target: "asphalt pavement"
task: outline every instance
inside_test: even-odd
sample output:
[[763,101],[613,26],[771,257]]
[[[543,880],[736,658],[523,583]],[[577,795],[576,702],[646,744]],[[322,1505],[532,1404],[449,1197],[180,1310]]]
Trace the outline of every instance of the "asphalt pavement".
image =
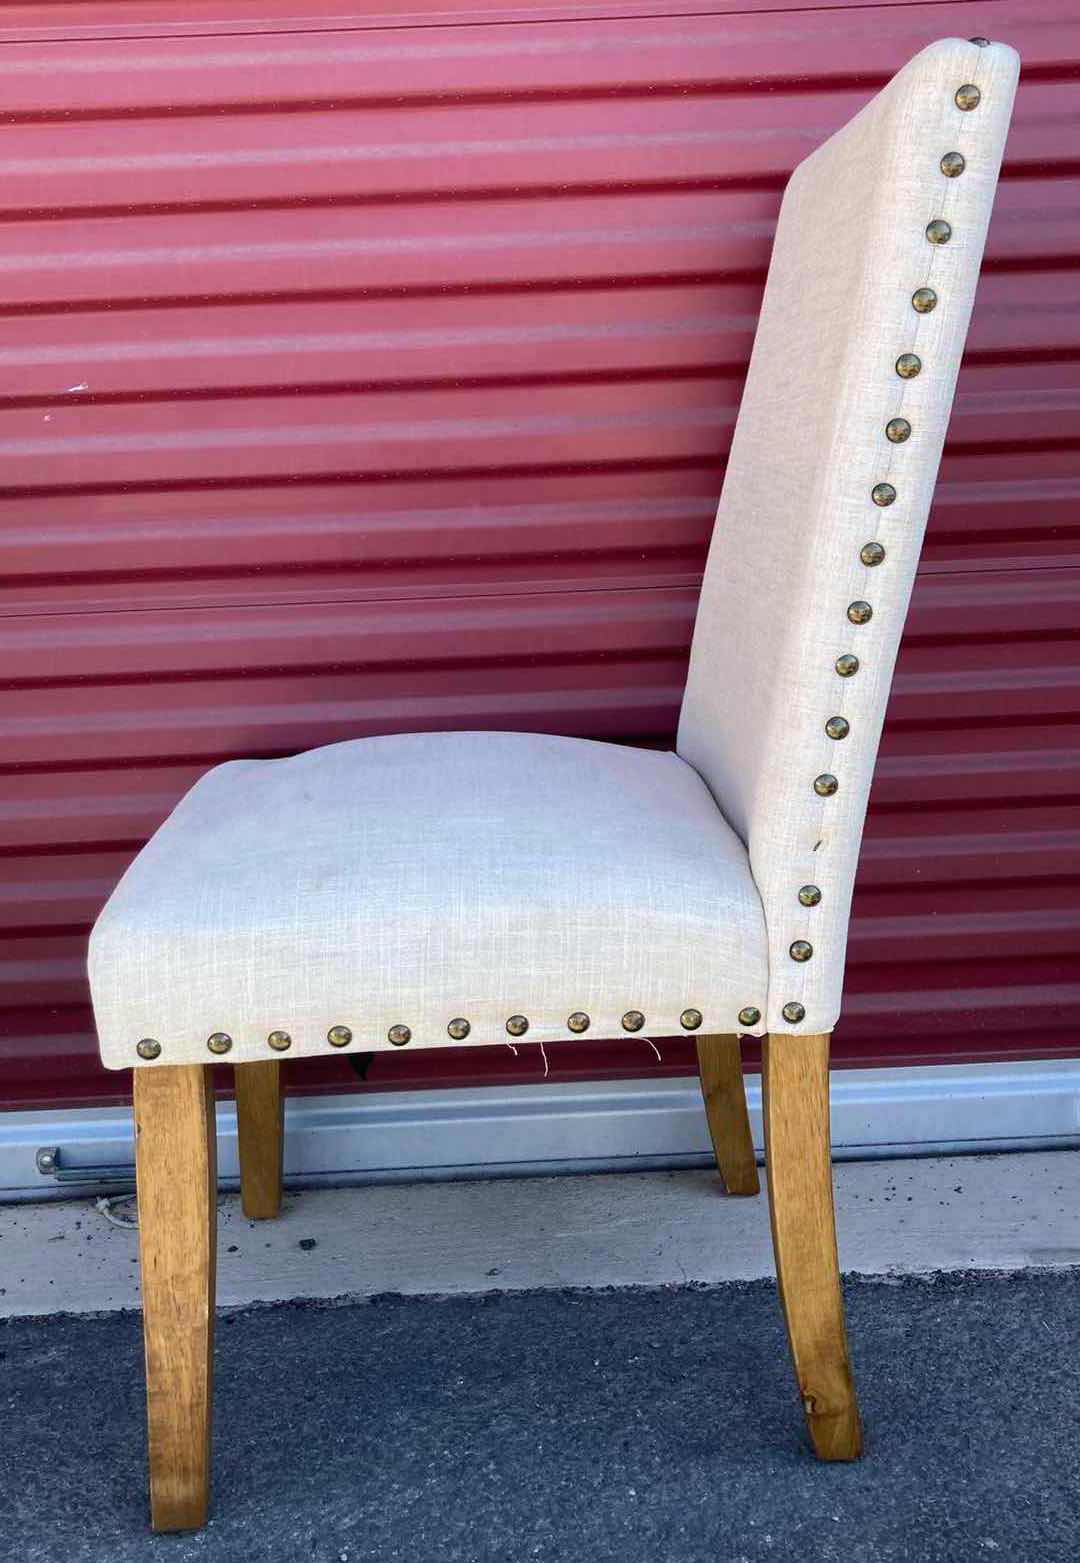
[[0,1324],[0,1558],[9,1563],[481,1563],[796,1563],[985,1563],[1048,1563],[1080,1557],[1080,1269],[847,1280],[846,1289],[853,1350],[868,1439],[860,1464],[828,1467],[815,1462],[805,1441],[773,1284],[765,1281],[704,1286],[501,1293],[445,1298],[387,1295],[340,1304],[288,1302],[224,1313],[218,1319],[213,1516],[203,1532],[155,1538],[147,1529],[140,1323],[135,1312],[8,1319]]

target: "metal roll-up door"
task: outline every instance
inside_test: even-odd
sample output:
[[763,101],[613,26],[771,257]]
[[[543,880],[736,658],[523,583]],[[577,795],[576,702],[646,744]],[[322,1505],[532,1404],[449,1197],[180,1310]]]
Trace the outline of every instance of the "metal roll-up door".
[[[84,972],[86,933],[119,873],[186,788],[211,764],[399,729],[499,727],[671,744],[700,577],[786,174],[919,48],[961,26],[1015,43],[1025,65],[979,300],[879,764],[853,922],[847,1008],[835,1045],[839,1062],[911,1064],[1078,1055],[1080,567],[1080,172],[1075,157],[1080,16],[1043,0],[964,5],[756,5],[439,7],[374,15],[334,4],[116,2],[6,6],[0,31],[4,108],[0,272],[0,770],[0,1098],[10,1108],[120,1101],[130,1082],[99,1070]],[[536,1082],[546,1068],[534,1046],[490,1051],[380,1055],[365,1090]],[[688,1041],[624,1039],[548,1049],[552,1081],[678,1076],[694,1067]],[[295,1091],[358,1087],[343,1060],[292,1071]]]

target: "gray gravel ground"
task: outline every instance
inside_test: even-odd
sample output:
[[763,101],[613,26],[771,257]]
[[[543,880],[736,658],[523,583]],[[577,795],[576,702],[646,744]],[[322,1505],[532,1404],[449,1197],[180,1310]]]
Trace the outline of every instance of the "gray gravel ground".
[[219,1318],[214,1515],[203,1533],[155,1538],[147,1530],[139,1318],[132,1314],[15,1319],[0,1326],[0,1557],[7,1563],[241,1563],[488,1563],[489,1559],[549,1563],[815,1563],[1049,1562],[1080,1557],[1080,1270],[848,1282],[849,1317],[868,1438],[860,1465],[825,1467],[813,1460],[803,1439],[774,1287],[764,1282],[710,1288],[499,1294],[446,1300],[387,1296],[360,1303],[263,1306]]

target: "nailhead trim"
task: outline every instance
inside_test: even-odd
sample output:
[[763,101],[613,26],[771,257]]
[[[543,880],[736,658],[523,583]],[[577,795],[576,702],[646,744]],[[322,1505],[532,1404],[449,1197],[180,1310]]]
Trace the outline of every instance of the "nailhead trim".
[[[946,244],[952,239],[952,224],[944,218],[934,218],[925,227],[925,238],[935,248]],[[922,370],[922,360],[915,352],[905,351],[895,359],[895,373],[903,380],[915,379]],[[898,413],[885,424],[886,439],[893,445],[905,444],[912,432],[911,422]],[[912,307],[917,314],[928,314],[936,308],[939,296],[934,288],[924,284],[911,294]],[[941,172],[948,179],[958,178],[966,170],[966,159],[958,150],[943,153],[939,164]],[[882,480],[872,485],[871,496],[874,504],[882,508],[890,507],[897,499],[897,489],[890,481]],[[955,91],[955,102],[962,111],[974,110],[981,101],[980,88],[968,82]],[[884,562],[887,553],[882,543],[872,540],[861,547],[860,560],[864,567],[876,567]],[[858,598],[849,604],[846,617],[854,624],[866,624],[873,616],[872,604]],[[851,726],[845,717],[834,716],[826,719],[825,730],[829,738],[842,739],[848,735]],[[835,659],[835,671],[842,677],[852,677],[859,669],[858,657],[845,652]],[[814,780],[814,790],[819,796],[828,797],[838,792],[838,779],[830,773],[823,773]],[[796,961],[808,961],[813,955],[813,946],[804,938],[791,942],[789,953]],[[808,907],[818,905],[822,891],[815,885],[805,885],[797,892],[800,904]],[[789,1001],[781,1009],[784,1019],[794,1024],[803,1020],[806,1009],[797,1001]],[[977,38],[969,41],[985,47],[989,40]]]
[[[909,421],[898,414],[885,424],[886,437],[893,446],[907,442],[913,430]],[[924,235],[934,247],[949,243],[953,226],[941,217],[928,222]],[[914,352],[903,352],[895,361],[895,371],[901,379],[913,379],[921,373],[922,361]],[[937,291],[927,285],[914,290],[911,301],[916,313],[928,314],[938,305]],[[966,169],[966,158],[954,150],[942,155],[939,167],[946,179],[958,178]],[[973,111],[981,101],[980,88],[968,82],[955,91],[955,102],[962,111]],[[872,486],[871,497],[876,506],[886,509],[896,501],[898,491],[891,482],[881,481]],[[870,541],[860,551],[861,562],[869,568],[883,562],[886,552],[880,543]],[[207,1039],[208,1050],[221,1057],[233,1048],[233,1038],[226,1032],[214,1032]],[[868,623],[873,614],[872,606],[861,599],[850,603],[846,615],[855,624]],[[814,779],[814,791],[821,797],[832,797],[839,789],[838,779],[830,773],[823,773]],[[135,1046],[136,1055],[147,1062],[159,1057],[163,1048],[155,1038],[142,1038]],[[824,727],[830,739],[847,738],[851,726],[845,717],[835,716],[828,719]],[[334,1024],[326,1035],[332,1046],[345,1047],[354,1039],[350,1027]],[[836,659],[835,670],[842,677],[852,677],[859,669],[859,660],[847,652]],[[275,1030],[268,1035],[267,1042],[272,1050],[282,1053],[292,1046],[292,1036],[285,1030]],[[795,939],[789,947],[794,961],[805,962],[813,957],[813,946],[805,939]],[[816,885],[804,885],[797,894],[802,906],[813,907],[820,903],[823,894]],[[788,1001],[782,1008],[783,1018],[793,1025],[802,1022],[806,1010],[799,1001]],[[394,1024],[386,1034],[394,1046],[404,1046],[413,1036],[408,1025]],[[448,1023],[447,1032],[453,1040],[462,1040],[470,1034],[471,1024],[459,1016]],[[621,1018],[624,1031],[639,1032],[646,1023],[641,1011],[629,1010]],[[704,1021],[700,1011],[689,1007],[680,1015],[680,1023],[685,1030],[697,1030]],[[590,1016],[579,1010],[567,1018],[568,1029],[579,1034],[590,1028]],[[506,1021],[506,1031],[517,1038],[529,1031],[529,1020],[516,1014]],[[760,1011],[754,1006],[745,1006],[737,1015],[740,1024],[751,1028],[760,1022]],[[989,46],[988,39],[974,38],[969,41],[981,47]]]

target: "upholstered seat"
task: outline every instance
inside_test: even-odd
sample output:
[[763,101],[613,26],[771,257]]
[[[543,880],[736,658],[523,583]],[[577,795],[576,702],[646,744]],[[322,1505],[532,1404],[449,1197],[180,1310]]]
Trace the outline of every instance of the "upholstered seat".
[[462,732],[394,736],[341,743],[289,759],[225,763],[204,776],[132,866],[95,929],[90,959],[103,1055],[112,1066],[131,1066],[139,1041],[158,1043],[160,1063],[208,1062],[208,1038],[233,1061],[330,1052],[334,1045],[366,1049],[560,1039],[572,1034],[755,1029],[766,1004],[767,948],[763,914],[744,848],[693,768],[673,754],[538,734]]
[[769,277],[707,566],[674,756],[552,737],[482,733],[398,736],[350,742],[284,761],[227,763],[200,781],[125,876],[93,932],[90,973],[103,1059],[111,1067],[205,1062],[216,1050],[241,1063],[268,1057],[275,1043],[294,1057],[333,1047],[429,1046],[504,1041],[511,1016],[533,1041],[562,1039],[587,1015],[589,1036],[618,1034],[626,1023],[670,1034],[686,1011],[700,1011],[704,1033],[826,1034],[840,1013],[849,910],[878,737],[940,458],[1008,124],[1019,62],[1010,48],[951,39],[932,45],[794,171],[782,204]]

